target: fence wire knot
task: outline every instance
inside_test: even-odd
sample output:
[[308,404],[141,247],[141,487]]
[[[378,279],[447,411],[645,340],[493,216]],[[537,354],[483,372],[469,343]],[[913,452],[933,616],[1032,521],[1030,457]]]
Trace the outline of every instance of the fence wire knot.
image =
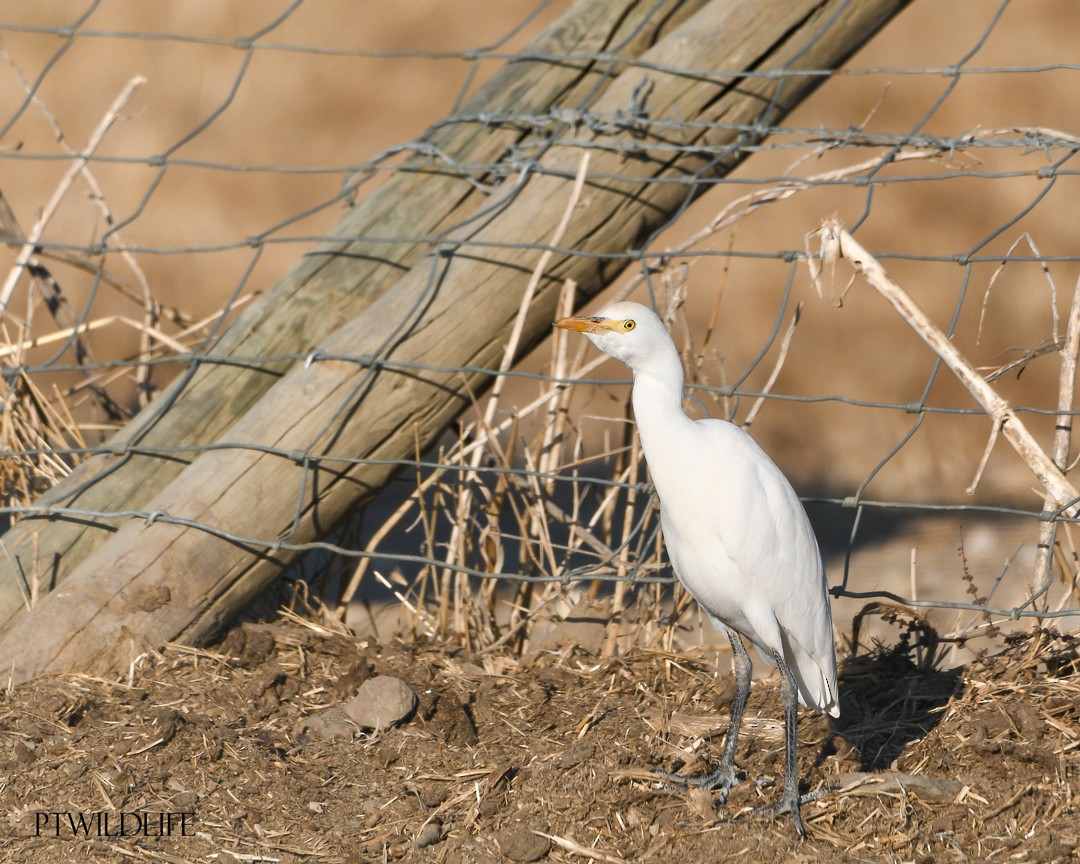
[[160,518],[170,518],[168,512],[161,509],[158,509],[146,514],[145,519],[147,526],[151,526]]

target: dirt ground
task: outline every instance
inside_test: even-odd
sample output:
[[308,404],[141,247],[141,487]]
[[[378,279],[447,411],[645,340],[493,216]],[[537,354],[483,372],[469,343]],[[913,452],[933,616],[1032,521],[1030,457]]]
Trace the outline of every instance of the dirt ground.
[[[824,793],[802,807],[810,838],[799,842],[789,821],[753,812],[778,794],[761,781],[782,776],[781,711],[776,677],[755,682],[737,761],[746,778],[719,810],[709,794],[665,792],[649,768],[699,770],[719,755],[733,679],[711,651],[677,654],[640,650],[609,660],[574,649],[516,658],[499,652],[475,653],[449,645],[362,640],[295,619],[239,626],[211,650],[173,649],[142,663],[122,682],[71,676],[10,688],[0,699],[0,860],[7,862],[110,861],[216,862],[501,861],[1076,861],[1080,856],[1080,639],[1046,633],[1012,639],[999,653],[956,670],[935,670],[925,646],[900,645],[842,660],[840,721],[801,713],[800,770],[805,790]],[[341,706],[374,674],[405,680],[420,698],[415,713],[400,726],[363,733],[345,721]],[[98,837],[105,813],[115,834],[120,813],[128,814],[123,838]],[[88,830],[71,836],[81,813]]]

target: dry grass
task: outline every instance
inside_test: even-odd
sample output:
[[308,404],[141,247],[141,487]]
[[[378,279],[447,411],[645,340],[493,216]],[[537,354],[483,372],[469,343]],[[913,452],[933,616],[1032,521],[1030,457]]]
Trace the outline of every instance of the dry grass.
[[[814,798],[802,808],[811,839],[800,843],[788,824],[754,812],[772,800],[783,759],[780,694],[774,678],[757,683],[752,695],[737,763],[747,778],[718,810],[709,795],[666,793],[651,770],[711,765],[720,750],[731,676],[717,671],[713,651],[632,650],[608,660],[576,649],[528,654],[470,652],[455,644],[362,641],[300,618],[271,625],[246,625],[209,650],[174,646],[139,663],[126,683],[77,675],[17,688],[0,700],[0,797],[9,830],[0,834],[0,855],[22,864],[76,857],[82,859],[334,861],[413,860],[422,848],[444,860],[501,861],[530,849],[543,860],[733,860],[787,861],[796,855],[842,861],[972,859],[1072,862],[1080,848],[1076,804],[1080,792],[1080,657],[1076,638],[1042,633],[1012,640],[1003,652],[959,671],[936,669],[911,648],[870,649],[842,663],[840,722],[807,716],[800,729],[800,772]],[[95,840],[35,837],[35,813],[40,810],[195,812],[195,832],[188,837]],[[362,734],[323,723],[373,674],[398,676],[410,684],[421,700],[415,716],[398,728]]]
[[[475,408],[435,453],[416,453],[413,492],[390,509],[381,502],[337,538],[346,553],[362,542],[366,557],[318,561],[305,602],[328,605],[340,621],[352,604],[381,595],[402,609],[403,630],[417,638],[452,637],[477,650],[528,649],[588,637],[610,658],[634,644],[671,650],[684,644],[696,611],[683,592],[641,580],[668,572],[625,397],[568,382],[592,375],[604,361],[588,345],[561,332],[526,365],[551,374],[534,382],[496,374],[492,393],[476,396]],[[23,225],[1,197],[0,230],[11,242],[14,263],[0,290],[0,360],[9,374],[0,440],[4,504],[27,508],[156,392],[155,363],[185,357],[237,303],[197,319],[192,310],[164,303],[124,233],[101,229],[118,221],[109,188],[86,157],[105,149],[143,79],[134,75],[122,84],[81,147],[71,144],[58,114],[5,51],[8,67],[33,99],[27,111],[42,121],[50,146],[71,159],[55,186],[41,193],[40,210]],[[776,405],[764,397],[797,368],[805,349],[800,305],[786,295],[774,304],[775,328],[739,381],[759,391],[752,402],[732,398],[723,320],[732,300],[727,268],[719,280],[701,274],[744,241],[752,248],[755,219],[864,175],[879,161],[850,157],[842,148],[816,134],[803,137],[785,158],[779,177],[718,201],[699,227],[671,240],[663,267],[633,275],[617,289],[620,297],[649,287],[680,345],[694,396],[687,407],[751,424],[768,423]],[[1038,297],[1049,296],[1050,325],[1031,350],[990,370],[965,366],[992,389],[1036,362],[1061,357],[1056,403],[1063,413],[1072,404],[1080,302],[1061,314],[1054,269],[1043,261]],[[951,171],[973,167],[995,145],[1019,135],[1054,139],[1054,151],[1077,143],[1070,136],[1040,125],[995,126],[952,139],[949,149],[921,143],[891,151],[889,166],[876,176],[898,178],[913,169]],[[1030,576],[1009,571],[1041,612],[1077,609],[1077,554],[1069,524],[1044,522],[1031,534],[1047,551]],[[37,246],[59,214],[79,193],[98,222],[93,237],[105,236],[106,255],[92,245],[68,250]],[[978,339],[1008,330],[1008,313],[991,305],[1009,290],[1003,263],[988,276],[979,313]],[[1069,432],[1057,430],[1051,447],[1028,447],[1029,460],[1068,474]],[[946,635],[957,641],[994,632],[1001,618],[968,611]],[[876,125],[892,123],[881,94],[848,131],[873,143]],[[998,467],[990,457],[1002,417],[997,416],[969,488],[991,485]],[[138,335],[135,353],[100,358],[102,340],[124,329]],[[990,595],[958,568],[953,593],[978,604]],[[77,366],[62,385],[39,374],[34,365],[54,359]],[[1021,245],[1040,258],[1040,236],[1018,227],[1004,255]],[[854,288],[842,273],[831,287],[830,298],[855,304]],[[516,346],[511,341],[499,372],[510,373]],[[1065,483],[1047,506],[1063,505],[1071,487]],[[563,296],[564,312],[572,306],[574,285],[567,284]],[[568,619],[585,619],[588,629],[559,626]],[[541,278],[546,258],[541,255],[529,285]],[[403,543],[418,561],[395,559]],[[845,430],[817,438],[824,448]],[[965,463],[962,445],[948,463]],[[852,362],[882,360],[869,351]],[[39,587],[34,580],[27,601],[35,602]],[[568,219],[581,185],[565,206]],[[1018,427],[1012,414],[1005,435]]]
[[[511,644],[521,652],[562,638],[556,622],[568,619],[600,622],[604,657],[632,645],[673,647],[680,627],[686,629],[697,608],[677,584],[669,602],[661,585],[647,582],[668,569],[628,406],[607,417],[572,411],[583,387],[570,382],[588,375],[604,358],[556,330],[545,367],[552,377],[539,383],[539,395],[522,408],[501,409],[501,387],[480,401],[451,444],[434,460],[440,467],[417,470],[416,491],[370,533],[364,552],[379,557],[381,543],[410,522],[430,563],[375,577],[404,607],[405,628],[415,637],[452,637],[481,650]],[[906,319],[969,388],[991,417],[990,441],[968,492],[972,493],[983,477],[999,429],[1045,487],[1046,508],[1068,518],[1076,496],[1070,481],[1068,410],[1074,399],[1076,349],[1080,335],[1080,281],[1068,312],[1068,336],[1058,341],[1061,369],[1058,403],[1062,418],[1050,456],[991,384],[999,376],[977,372],[864,248],[851,246],[846,255],[875,287],[902,295]],[[961,532],[954,593],[937,595],[968,602],[944,638],[954,646],[983,639],[982,651],[992,650],[1006,614],[990,612],[994,590],[1005,578],[1026,579],[1027,595],[1016,605],[1044,616],[1080,608],[1079,561],[1069,518],[1031,525],[1040,545],[1033,575],[1025,577],[1007,560],[990,593],[980,592],[966,562]],[[773,364],[758,396],[745,410],[727,396],[723,362],[709,343],[713,331],[691,327],[686,315],[687,266],[675,261],[653,278],[662,291],[658,301],[664,320],[679,339],[690,386],[715,402],[710,411],[750,426],[784,367],[800,319],[798,305],[780,335],[781,311],[773,337],[758,359]],[[811,187],[786,186],[748,198],[718,214],[711,225],[729,227],[751,212]],[[822,292],[822,266],[834,270],[841,254],[824,242],[821,254],[808,253],[812,279]],[[341,616],[373,565],[366,556],[356,567],[337,607]],[[710,229],[676,251],[692,251],[713,236]],[[685,402],[690,414],[703,413],[704,407],[693,394]],[[916,551],[913,547],[911,598],[916,598]],[[562,308],[568,309],[574,286],[566,285]],[[725,285],[717,287],[714,308],[719,306]],[[910,155],[921,160],[934,154],[921,150]],[[916,611],[902,613],[925,626]],[[568,638],[590,640],[580,629]],[[587,579],[595,571],[604,581]]]
[[[156,300],[139,260],[120,233],[107,232],[103,250],[88,248],[71,251],[38,245],[65,200],[84,194],[107,226],[117,221],[89,159],[103,143],[144,78],[131,78],[102,117],[84,148],[73,149],[57,118],[5,48],[0,45],[0,55],[23,86],[32,107],[46,123],[58,148],[72,161],[28,232],[0,192],[0,231],[16,254],[0,290],[0,363],[7,374],[0,431],[0,492],[4,506],[27,508],[68,473],[111,432],[132,416],[132,407],[145,407],[158,389],[153,377],[153,366],[165,359],[187,357],[223,318],[251,299],[250,295],[201,320]],[[64,287],[64,273],[92,280],[91,294],[104,287],[138,312],[90,317],[91,307],[68,295]],[[138,334],[138,352],[131,356],[98,358],[88,339],[91,333],[107,336],[121,328]],[[54,384],[44,393],[35,380],[49,366],[66,362],[76,367],[68,386]],[[130,405],[129,394],[135,393],[135,406]],[[44,362],[35,374],[27,372]]]
[[[31,864],[76,855],[87,860],[356,861],[439,855],[439,860],[502,860],[541,840],[550,860],[842,860],[1076,860],[1080,763],[1080,663],[1075,636],[1036,629],[1002,632],[1003,616],[958,609],[952,626],[938,633],[917,609],[881,602],[858,613],[843,653],[841,721],[810,718],[801,727],[802,777],[820,797],[804,808],[812,838],[806,846],[753,813],[773,792],[745,782],[720,813],[707,796],[662,793],[650,769],[708,765],[719,751],[729,691],[725,661],[700,645],[703,621],[685,591],[647,579],[669,572],[624,389],[574,382],[610,371],[586,342],[558,330],[543,351],[515,370],[511,344],[496,384],[438,447],[402,469],[411,489],[391,506],[381,501],[337,538],[345,553],[293,584],[275,625],[238,627],[224,644],[206,650],[173,645],[133,661],[123,682],[77,676],[6,690],[0,702],[0,821],[0,856]],[[182,359],[250,295],[206,315],[205,300],[170,304],[122,233],[107,233],[108,255],[86,241],[85,225],[61,227],[68,249],[36,244],[73,197],[96,214],[95,238],[116,220],[109,186],[83,156],[104,145],[140,80],[133,77],[95,124],[86,149],[73,148],[40,91],[30,106],[71,166],[22,221],[0,195],[0,228],[15,262],[0,291],[0,360],[6,375],[0,442],[0,493],[9,509],[29,507],[157,392],[162,361]],[[669,245],[670,256],[647,279],[676,338],[694,391],[687,409],[757,424],[774,416],[770,391],[830,393],[804,361],[837,343],[809,340],[797,298],[770,294],[752,308],[776,323],[766,342],[732,333],[732,250],[787,201],[819,209],[821,188],[859,177],[872,163],[808,142],[785,170],[790,178],[810,158],[827,164],[804,177],[736,191]],[[1034,610],[1049,613],[1080,608],[1072,524],[1026,521],[1045,554],[1022,574],[1010,557],[997,577],[968,569],[963,546],[950,579],[930,598],[1008,605],[993,593],[1007,575]],[[1058,360],[1049,412],[1071,409],[1080,332],[1080,292],[1059,300],[1054,266],[1042,261],[1037,303],[1051,312],[1044,331],[985,366],[965,365],[980,393],[1016,395],[1019,373]],[[29,830],[36,809],[195,808],[201,831],[190,844],[42,844]],[[317,739],[310,723],[340,704],[371,673],[401,675],[422,697],[417,717],[401,729],[336,742]],[[751,778],[777,776],[783,751],[778,691],[767,680],[755,686],[740,765]],[[889,171],[969,168],[982,146],[1039,128],[983,130],[969,137],[973,153],[915,146],[894,152]],[[1070,504],[1069,431],[1058,429],[1047,446],[1025,439],[1026,461],[1066,484],[1035,493],[1052,507]],[[984,282],[976,340],[1010,347],[1017,307],[993,304],[1008,288],[1003,263]],[[999,495],[994,444],[1005,414],[996,414],[981,461],[968,439],[948,442],[949,464],[971,465],[970,488]],[[367,628],[357,606],[393,604],[405,642],[354,638],[343,622]],[[849,333],[850,363],[879,369],[896,363],[871,337]],[[838,265],[829,299],[857,307],[859,289]],[[1018,224],[1005,256],[1023,242],[1038,259],[1045,234]],[[761,395],[739,401],[727,389],[734,377]],[[979,660],[960,668],[956,647],[976,643]],[[67,376],[41,377],[37,363],[73,365]],[[120,333],[136,333],[136,349],[116,353]],[[617,289],[646,295],[641,272]],[[29,574],[27,604],[40,596],[39,574]],[[571,312],[575,285],[566,284],[560,308]],[[939,238],[911,235],[929,251]],[[969,249],[961,231],[949,249]]]

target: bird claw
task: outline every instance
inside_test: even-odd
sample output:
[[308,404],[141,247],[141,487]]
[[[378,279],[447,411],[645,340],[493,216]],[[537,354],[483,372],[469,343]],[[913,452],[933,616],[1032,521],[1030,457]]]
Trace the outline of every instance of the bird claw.
[[706,774],[684,775],[663,771],[654,771],[659,778],[666,781],[670,784],[662,787],[664,791],[679,792],[685,792],[692,788],[699,788],[709,791],[718,791],[717,805],[722,805],[726,802],[731,789],[741,783],[732,767],[722,765],[714,771]]
[[796,832],[801,838],[805,838],[807,834],[802,822],[800,812],[798,806],[792,806],[792,803],[784,797],[773,804],[758,808],[753,811],[756,814],[766,814],[771,815],[774,819],[786,813],[791,813]]
[[[719,792],[715,805],[720,806],[726,803],[730,790],[741,783],[733,768],[721,766],[711,773],[691,775],[681,775],[676,773],[658,770],[652,773],[668,783],[661,787],[663,791],[685,793],[691,788],[699,788]],[[823,787],[817,790],[801,795],[793,795],[786,791],[774,803],[752,810],[755,815],[769,815],[774,819],[785,814],[791,814],[795,829],[800,838],[808,837],[802,821],[800,808],[802,804],[820,799],[830,791],[829,787]],[[762,777],[753,781],[758,791],[775,786],[775,779],[768,777]]]
[[752,813],[759,815],[768,814],[775,818],[787,813],[791,813],[796,831],[801,838],[805,838],[807,834],[801,818],[800,806],[809,801],[817,800],[827,793],[828,789],[822,789],[802,795],[791,796],[786,791],[775,803],[754,809]]

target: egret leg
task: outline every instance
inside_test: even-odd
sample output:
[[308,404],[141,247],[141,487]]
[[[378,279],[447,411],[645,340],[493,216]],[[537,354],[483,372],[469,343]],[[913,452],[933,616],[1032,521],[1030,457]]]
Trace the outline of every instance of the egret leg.
[[773,656],[781,674],[785,727],[785,776],[782,796],[772,809],[775,814],[791,813],[796,830],[800,837],[806,837],[806,832],[801,819],[798,770],[797,761],[797,739],[798,705],[796,684],[793,676],[782,655],[778,651]]
[[666,772],[657,772],[659,776],[684,788],[692,786],[719,791],[717,803],[722,805],[726,802],[731,788],[740,784],[734,769],[739,730],[749,695],[752,673],[752,662],[738,633],[727,627],[723,627],[733,650],[733,661],[736,683],[736,691],[731,708],[731,716],[723,752],[719,766],[713,772],[697,775],[683,776]]

